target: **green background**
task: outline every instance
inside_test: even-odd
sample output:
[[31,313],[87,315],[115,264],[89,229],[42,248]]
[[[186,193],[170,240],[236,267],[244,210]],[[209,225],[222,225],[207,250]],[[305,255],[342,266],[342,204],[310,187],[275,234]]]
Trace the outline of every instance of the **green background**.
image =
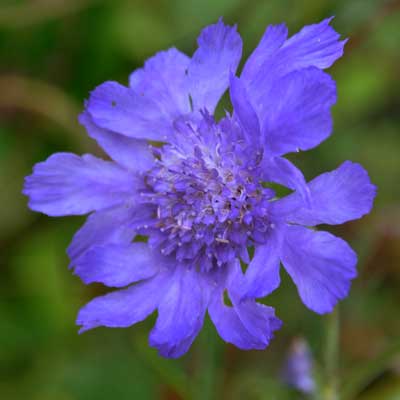
[[74,322],[78,309],[94,296],[106,292],[101,285],[84,286],[69,270],[65,250],[73,234],[84,221],[83,217],[53,219],[29,211],[21,191],[24,176],[30,173],[33,164],[58,151],[102,153],[75,121],[90,91],[105,80],[117,80],[126,85],[129,73],[158,50],[174,46],[189,54],[194,51],[199,30],[223,15],[226,22],[236,23],[244,41],[244,57],[249,55],[268,24],[286,22],[292,34],[305,25],[335,14],[334,28],[349,39],[344,56],[330,70],[338,85],[338,102],[334,109],[334,134],[317,149],[290,158],[304,170],[307,179],[334,168],[347,159],[362,163],[379,189],[374,210],[368,217],[330,230],[348,240],[359,255],[359,275],[348,298],[341,303],[340,360],[340,377],[343,399],[384,400],[400,399],[400,264],[400,155],[400,84],[400,2],[371,0],[305,1],[174,0],[170,1],[52,0],[21,1],[0,0],[0,374],[0,399],[64,400],[109,399],[300,399],[306,397],[280,382],[279,374],[291,343],[297,337],[306,338],[314,355],[316,376],[323,376],[326,319],[307,310],[301,303],[292,282],[284,274],[282,288],[265,300],[275,307],[284,324],[268,349],[261,352],[243,352],[221,341],[209,320],[187,355],[179,360],[162,360],[147,344],[147,335],[155,317],[132,328],[119,330],[100,328],[79,336]]

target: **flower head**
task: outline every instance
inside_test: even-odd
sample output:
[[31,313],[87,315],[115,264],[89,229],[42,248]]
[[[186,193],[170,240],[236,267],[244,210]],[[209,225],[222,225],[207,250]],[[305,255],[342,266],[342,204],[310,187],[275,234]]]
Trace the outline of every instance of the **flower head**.
[[[279,269],[281,261],[297,286],[303,302],[317,313],[329,312],[348,292],[351,279],[355,277],[356,255],[346,242],[326,232],[313,231],[307,227],[322,224],[337,224],[360,217],[370,211],[376,190],[361,165],[349,162],[307,183],[299,170],[282,155],[315,147],[330,135],[332,128],[330,109],[337,99],[334,81],[323,71],[342,55],[344,43],[330,26],[329,19],[307,27],[288,39],[285,25],[269,26],[259,44],[245,64],[239,77],[235,75],[241,54],[242,41],[235,27],[226,26],[222,20],[204,29],[198,40],[198,47],[191,59],[174,48],[157,54],[131,75],[128,88],[115,82],[106,82],[93,90],[79,121],[110,157],[110,162],[88,155],[78,156],[68,153],[59,153],[36,165],[32,175],[26,178],[24,193],[30,198],[29,207],[51,216],[90,214],[85,224],[76,234],[68,250],[74,272],[86,283],[99,282],[111,287],[124,288],[94,299],[80,311],[77,321],[83,331],[99,326],[128,327],[158,310],[158,319],[150,335],[150,343],[165,357],[178,357],[186,352],[200,330],[207,310],[222,339],[244,349],[264,349],[281,323],[271,308],[255,301],[279,287]],[[217,121],[213,115],[217,103],[228,87],[234,111]],[[294,192],[280,200],[268,185],[270,181],[290,188]],[[135,240],[139,235],[147,237],[147,243]],[[248,249],[254,247],[254,256],[250,257]],[[231,304],[223,302],[227,293]],[[151,146],[147,140],[160,143]],[[248,264],[244,273],[241,264]]]
[[[155,209],[157,218],[153,218],[140,230],[140,234],[149,236],[149,245],[160,249],[161,253],[165,255],[174,254],[176,260],[188,268],[194,268],[203,272],[209,272],[242,258],[248,261],[247,247],[258,243],[263,244],[267,239],[269,228],[267,211],[270,201],[274,195],[272,190],[263,188],[261,181],[260,163],[262,156],[262,151],[255,151],[245,140],[239,127],[228,117],[218,124],[208,115],[203,114],[200,123],[184,120],[176,124],[177,139],[176,143],[168,144],[160,149],[156,148],[152,149],[158,164],[145,175],[145,190],[140,193],[143,205]],[[184,144],[180,143],[179,137],[185,137]]]

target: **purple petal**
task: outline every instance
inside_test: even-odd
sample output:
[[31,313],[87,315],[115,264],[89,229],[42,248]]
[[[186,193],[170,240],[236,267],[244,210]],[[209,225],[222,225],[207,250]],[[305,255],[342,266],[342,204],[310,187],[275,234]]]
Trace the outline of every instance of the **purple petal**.
[[77,215],[85,214],[94,210],[98,210],[124,203],[135,191],[139,184],[137,177],[114,163],[102,160],[88,154],[80,157],[71,153],[56,153],[43,162],[36,164],[31,175],[26,177],[23,193],[30,198],[29,207],[33,210],[41,212],[50,216]]
[[263,344],[264,349],[274,337],[273,332],[281,328],[282,323],[279,319],[275,317],[275,310],[271,307],[258,303],[250,299],[244,300],[237,302],[233,299],[234,306],[241,321],[251,335]]
[[280,328],[280,321],[275,317],[274,310],[270,307],[257,303],[253,300],[248,299],[236,306],[230,307],[224,304],[222,293],[216,293],[213,297],[209,309],[210,316],[219,334],[223,340],[236,346],[241,349],[246,350],[256,349],[260,350],[266,348],[273,336],[273,332]]
[[340,36],[329,24],[334,17],[330,17],[319,23],[306,26],[298,33],[285,42],[281,49],[279,65],[281,72],[289,72],[298,69],[314,66],[321,69],[329,68],[335,61],[343,55],[343,49],[347,40],[339,41]]
[[266,60],[273,56],[276,52],[283,44],[287,40],[288,31],[285,24],[280,24],[278,25],[272,25],[268,26],[259,43],[244,65],[241,77],[243,80],[248,81],[252,79],[260,69]]
[[99,326],[113,327],[128,327],[138,322],[143,320],[155,310],[159,304],[162,293],[168,283],[169,275],[165,273],[157,275],[149,280],[143,281],[128,288],[123,290],[119,290],[94,299],[82,308],[79,313],[77,319],[77,324],[82,326],[79,332],[81,333]]
[[359,164],[346,161],[340,167],[333,171],[320,175],[308,184],[312,201],[312,207],[305,207],[300,197],[294,193],[274,203],[271,209],[274,215],[281,216],[285,215],[287,221],[309,226],[314,226],[320,224],[341,224],[348,221],[360,218],[371,211],[376,191],[375,185],[371,184],[367,171]]
[[160,262],[160,258],[155,251],[150,250],[147,243],[133,243],[129,244],[109,244],[101,246],[94,246],[81,257],[78,262],[75,269],[75,273],[87,284],[95,282],[99,282],[111,287],[122,287],[141,280],[149,278],[156,274],[159,268]]
[[262,108],[259,115],[264,116],[263,127],[263,135],[266,147],[273,155],[281,155],[291,152],[310,149],[318,145],[329,136],[332,130],[332,120],[330,110],[331,106],[336,102],[336,86],[330,76],[315,68],[309,68],[299,71],[292,72],[276,82],[268,93],[267,98],[263,100]]
[[304,304],[313,311],[321,314],[331,312],[338,301],[345,298],[348,294],[351,284],[351,280],[356,277],[356,269],[357,257],[355,253],[345,241],[326,232],[312,230],[299,226],[288,226],[281,252],[281,259],[284,266],[296,285],[300,296]]
[[281,327],[281,321],[275,315],[273,308],[257,303],[251,299],[241,300],[237,292],[244,281],[240,267],[237,263],[232,266],[232,271],[227,279],[227,283],[229,294],[233,307],[228,306],[224,304],[224,286],[220,284],[214,291],[209,307],[209,314],[219,334],[226,342],[231,343],[244,350],[257,349],[265,349],[273,337],[273,332]]
[[151,169],[154,164],[154,158],[149,149],[148,143],[142,139],[135,139],[98,127],[93,121],[89,113],[85,111],[79,117],[79,121],[86,129],[89,136],[97,141],[97,142],[114,161],[133,172],[137,172],[140,173]]
[[279,286],[280,282],[280,277],[279,273],[280,267],[280,250],[284,227],[275,225],[272,229],[271,235],[270,235],[266,244],[256,246],[254,256],[249,264],[245,274],[245,283],[242,289],[244,299],[245,298],[258,298],[267,296]]
[[93,91],[86,105],[86,109],[95,124],[101,128],[113,131],[132,138],[153,140],[160,141],[166,141],[169,135],[172,131],[172,122],[170,116],[162,110],[154,99],[142,96],[131,89],[112,81],[101,84]]
[[344,46],[347,40],[339,41],[340,36],[329,24],[332,18],[328,18],[320,23],[306,26],[298,33],[294,35],[288,40],[284,41],[286,37],[287,33],[285,25],[268,28],[259,46],[256,50],[256,55],[250,66],[245,66],[242,76],[251,86],[256,91],[255,96],[259,96],[270,87],[271,83],[277,79],[293,71],[311,67],[316,67],[320,69],[324,69],[330,67],[336,60],[342,56]]
[[[257,51],[256,62],[252,62],[251,68],[246,66],[242,75],[251,97],[253,104],[257,106],[257,111],[260,112],[258,105],[262,104],[262,99],[268,96],[273,96],[269,94],[272,86],[278,79],[294,71],[310,67],[315,67],[321,69],[329,68],[343,53],[343,48],[346,41],[338,41],[340,35],[329,25],[332,18],[328,18],[320,23],[304,27],[301,31],[283,43],[286,33],[286,29],[282,25],[271,29],[271,33],[267,35],[265,41],[266,45],[262,46]],[[261,50],[267,48],[265,56],[263,58]],[[271,43],[275,38],[276,44]],[[261,65],[256,69],[256,65]],[[282,47],[277,49],[278,45]]]
[[192,59],[188,68],[188,77],[191,97],[194,111],[205,108],[212,114],[219,100],[228,87],[230,73],[236,71],[241,56],[242,48],[242,41],[235,27],[231,27],[223,23],[221,18],[218,23],[209,26],[203,29],[198,39],[198,48],[193,55]]
[[263,175],[263,180],[267,182],[274,182],[296,191],[297,191],[306,205],[310,205],[310,194],[304,177],[301,171],[296,166],[286,159],[281,157],[272,157],[264,156],[262,161]]
[[202,284],[200,276],[194,269],[187,269],[182,267],[178,267],[172,280],[168,290],[163,296],[158,309],[158,318],[156,324],[150,334],[150,345],[157,348],[161,356],[172,358],[176,358],[186,353],[202,326],[205,313],[208,301],[207,290]]
[[110,243],[123,244],[127,245],[131,242],[134,236],[134,229],[128,225],[132,218],[135,208],[133,207],[128,207],[122,206],[96,212],[90,215],[81,229],[76,232],[70,245],[66,251],[71,261],[71,266],[76,264],[78,259],[86,252],[94,246],[104,245]]
[[163,112],[171,116],[171,118],[190,112],[190,107],[188,86],[186,73],[190,60],[186,55],[174,48],[169,49],[158,53],[146,61],[144,67],[133,72],[130,77],[130,87],[138,94],[154,101]]
[[260,137],[260,129],[258,117],[251,103],[245,87],[240,79],[231,75],[230,80],[230,95],[235,114],[246,136],[249,143],[259,143]]

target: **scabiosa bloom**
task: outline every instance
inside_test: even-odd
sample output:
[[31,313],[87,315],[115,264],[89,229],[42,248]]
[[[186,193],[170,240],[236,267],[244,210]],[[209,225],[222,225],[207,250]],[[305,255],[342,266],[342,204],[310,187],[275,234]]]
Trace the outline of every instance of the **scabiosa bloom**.
[[[157,54],[130,75],[129,87],[107,81],[93,91],[79,120],[113,161],[104,161],[90,155],[59,153],[36,165],[32,175],[26,178],[24,193],[29,196],[31,209],[52,216],[90,214],[86,223],[76,234],[68,250],[74,272],[86,283],[99,282],[111,287],[126,288],[95,299],[81,309],[77,321],[83,331],[99,326],[128,327],[158,310],[158,319],[150,335],[150,343],[165,357],[178,357],[186,352],[201,328],[207,310],[221,338],[243,349],[264,349],[281,323],[275,316],[273,309],[256,301],[279,286],[280,260],[296,284],[303,302],[317,313],[330,312],[338,300],[344,298],[355,275],[356,255],[344,241],[328,233],[311,230],[308,226],[339,223],[358,218],[370,211],[375,191],[364,169],[358,164],[346,162],[333,172],[325,173],[307,184],[300,170],[282,156],[286,153],[313,148],[329,136],[332,128],[330,109],[336,99],[335,83],[323,70],[342,55],[344,43],[329,24],[330,19],[308,26],[288,40],[286,25],[269,26],[238,78],[235,74],[243,47],[237,29],[219,22],[204,29],[198,38],[198,48],[191,58],[173,48]],[[217,121],[213,116],[217,103],[229,86],[234,112]],[[284,185],[294,191],[288,196],[278,200],[268,181]],[[134,239],[139,235],[147,237],[147,244]],[[146,140],[159,142],[161,146],[149,146]],[[248,249],[252,247],[255,252],[251,259]]]

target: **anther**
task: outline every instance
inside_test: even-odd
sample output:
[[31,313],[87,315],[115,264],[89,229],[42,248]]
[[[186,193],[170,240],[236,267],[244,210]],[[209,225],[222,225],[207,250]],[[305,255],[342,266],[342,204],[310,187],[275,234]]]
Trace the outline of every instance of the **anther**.
[[222,243],[229,244],[229,240],[223,238],[217,237],[216,236],[215,241]]

